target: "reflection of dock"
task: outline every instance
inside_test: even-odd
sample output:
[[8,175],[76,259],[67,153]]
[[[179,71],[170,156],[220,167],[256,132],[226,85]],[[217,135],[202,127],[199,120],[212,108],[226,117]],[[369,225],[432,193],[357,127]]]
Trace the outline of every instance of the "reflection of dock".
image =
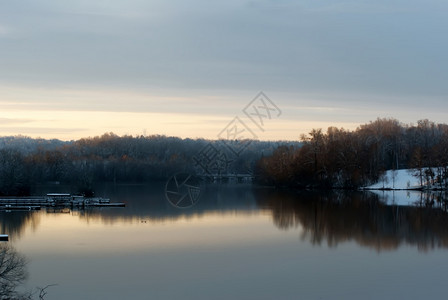
[[55,208],[57,207],[50,207],[52,208],[47,208],[46,212],[48,213],[61,214],[70,214],[71,212],[70,208],[65,207],[59,208],[61,207]]
[[8,211],[15,210],[27,211],[36,210],[40,210],[41,208],[41,206],[23,206],[7,204],[8,205],[2,206],[0,206],[0,210],[4,210]]
[[124,207],[125,203],[111,203],[109,199],[98,197],[91,197],[93,198],[68,194],[56,193],[50,193],[45,196],[39,197],[4,197],[0,198],[0,209],[5,210],[33,210],[40,209],[41,206],[46,207],[77,207],[81,208],[88,207]]

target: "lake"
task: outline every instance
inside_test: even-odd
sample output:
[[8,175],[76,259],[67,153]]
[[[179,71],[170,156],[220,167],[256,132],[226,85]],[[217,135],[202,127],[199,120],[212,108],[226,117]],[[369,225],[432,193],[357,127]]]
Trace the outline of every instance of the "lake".
[[[165,182],[148,185],[101,185],[96,190],[97,196],[108,197],[113,202],[126,202],[126,208],[92,208],[84,210],[45,210],[30,212],[0,212],[0,233],[10,234],[10,244],[29,260],[26,267],[29,277],[20,290],[28,290],[49,285],[45,299],[356,299],[446,299],[446,273],[448,269],[448,216],[445,209],[412,205],[399,205],[387,194],[367,192],[288,192],[242,185],[202,185],[198,202],[190,208],[177,208],[168,202],[165,193]],[[38,193],[66,191],[63,186],[37,188]],[[413,196],[406,194],[399,197]]]

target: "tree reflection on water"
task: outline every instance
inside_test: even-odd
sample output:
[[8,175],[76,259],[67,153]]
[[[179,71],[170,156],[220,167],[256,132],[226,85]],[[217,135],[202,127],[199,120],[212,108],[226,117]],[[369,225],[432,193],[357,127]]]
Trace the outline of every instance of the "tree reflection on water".
[[[299,228],[302,239],[316,245],[328,244],[329,247],[335,247],[341,242],[354,241],[360,246],[372,248],[378,251],[394,250],[404,245],[409,245],[424,251],[439,248],[448,248],[448,227],[447,196],[445,192],[417,193],[417,201],[410,206],[399,206],[394,204],[394,200],[388,201],[386,196],[371,192],[326,191],[328,192],[304,191],[299,192],[247,187],[241,188],[223,185],[205,189],[200,201],[193,209],[177,209],[167,204],[163,188],[159,189],[149,186],[117,187],[102,194],[116,202],[127,202],[126,208],[99,209],[95,208],[77,211],[68,208],[59,212],[69,212],[73,218],[78,218],[80,222],[100,221],[106,226],[116,223],[140,223],[142,219],[149,223],[174,222],[179,219],[194,218],[211,214],[226,214],[238,212],[253,214],[260,210],[272,212],[274,226],[282,230]],[[48,213],[58,213],[57,209],[32,212],[14,212],[8,213],[0,212],[0,232],[10,234],[11,239],[19,239],[25,228],[36,228]]]
[[40,222],[41,215],[33,211],[14,211],[10,212],[0,211],[0,234],[7,234],[10,236],[10,240],[14,240],[19,239],[24,232],[26,228],[37,228]]
[[257,195],[260,205],[268,207],[272,210],[274,224],[279,228],[284,230],[296,227],[302,227],[302,239],[308,240],[315,245],[321,245],[325,240],[330,247],[334,247],[343,242],[353,240],[362,246],[374,248],[378,251],[397,249],[402,244],[417,246],[419,250],[425,251],[437,248],[448,248],[448,213],[442,209],[424,205],[416,206],[406,206],[386,205],[381,200],[379,196],[369,192],[337,192],[321,193],[311,192],[291,193],[274,191],[264,192]]

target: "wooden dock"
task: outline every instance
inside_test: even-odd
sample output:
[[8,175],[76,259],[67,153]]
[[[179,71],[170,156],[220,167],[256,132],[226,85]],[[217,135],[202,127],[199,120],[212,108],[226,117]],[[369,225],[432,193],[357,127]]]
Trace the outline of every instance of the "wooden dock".
[[111,203],[109,199],[98,197],[91,197],[93,198],[68,194],[50,193],[45,196],[37,197],[0,197],[0,210],[37,210],[41,207],[84,207],[95,206],[108,207],[106,206],[115,207],[124,207],[125,203]]
[[45,206],[49,204],[49,199],[46,199],[46,197],[1,197],[0,200],[0,206],[4,206],[8,205],[15,206]]

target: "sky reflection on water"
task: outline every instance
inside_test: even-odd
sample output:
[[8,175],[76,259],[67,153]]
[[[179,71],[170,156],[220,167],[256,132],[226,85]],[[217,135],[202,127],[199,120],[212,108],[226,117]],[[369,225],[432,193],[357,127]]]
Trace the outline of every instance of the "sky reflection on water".
[[[129,205],[125,208],[94,209],[67,213],[31,212],[1,213],[1,229],[11,235],[12,244],[30,259],[28,288],[56,283],[49,291],[47,299],[120,299],[126,298],[163,299],[353,299],[395,299],[399,298],[416,299],[441,296],[443,291],[443,275],[448,265],[447,258],[448,237],[447,214],[439,209],[387,206],[374,193],[319,193],[289,193],[266,189],[235,188],[211,186],[206,189],[199,203],[193,209],[179,210],[167,204],[163,197],[163,188],[156,186],[104,186],[101,193],[115,201],[125,201]],[[430,292],[417,288],[423,284],[432,287]]]

